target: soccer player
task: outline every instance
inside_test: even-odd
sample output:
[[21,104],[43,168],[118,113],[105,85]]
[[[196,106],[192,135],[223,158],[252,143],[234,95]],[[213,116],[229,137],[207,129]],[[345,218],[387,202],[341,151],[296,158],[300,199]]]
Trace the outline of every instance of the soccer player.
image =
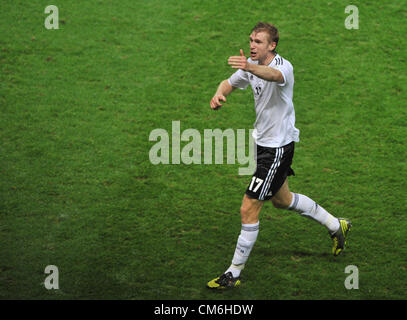
[[240,274],[243,269],[257,238],[259,231],[259,214],[265,201],[270,200],[274,207],[294,211],[305,217],[311,218],[326,227],[333,241],[332,254],[337,257],[344,249],[346,237],[351,227],[350,221],[343,218],[337,218],[332,215],[314,201],[305,195],[291,192],[288,185],[287,177],[294,174],[291,166],[294,153],[294,144],[299,141],[299,131],[295,126],[295,113],[293,103],[293,94],[294,80],[293,67],[290,62],[279,55],[276,50],[279,39],[279,34],[277,28],[271,24],[260,22],[252,29],[250,36],[250,59],[245,57],[242,48],[239,56],[231,56],[228,60],[229,65],[234,69],[238,69],[230,78],[221,82],[215,94],[209,103],[213,110],[218,110],[231,92],[237,88],[245,89],[250,85],[253,91],[255,103],[256,119],[254,125],[253,136],[256,146],[256,169],[244,195],[240,209],[242,226],[231,265],[222,275],[208,282],[207,287],[213,289],[221,289],[229,287],[237,287],[240,283]]

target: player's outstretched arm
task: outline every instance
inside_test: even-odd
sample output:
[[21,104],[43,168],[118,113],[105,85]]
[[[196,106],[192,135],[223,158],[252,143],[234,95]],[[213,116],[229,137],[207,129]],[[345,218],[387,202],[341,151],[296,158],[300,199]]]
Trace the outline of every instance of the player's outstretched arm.
[[241,69],[249,72],[253,74],[258,77],[268,81],[272,81],[280,83],[284,83],[284,79],[282,73],[278,70],[274,68],[265,65],[261,65],[249,63],[243,53],[243,49],[240,49],[240,56],[233,56],[229,57],[228,62],[230,66],[234,69]]
[[217,90],[210,102],[210,105],[211,109],[215,110],[219,109],[222,105],[221,101],[226,102],[226,96],[228,96],[235,88],[229,84],[228,80],[223,80],[219,85]]
[[260,65],[252,64],[248,63],[248,67],[246,71],[247,71],[253,74],[258,77],[268,81],[271,81],[279,83],[284,83],[284,78],[281,72],[275,68],[264,65]]

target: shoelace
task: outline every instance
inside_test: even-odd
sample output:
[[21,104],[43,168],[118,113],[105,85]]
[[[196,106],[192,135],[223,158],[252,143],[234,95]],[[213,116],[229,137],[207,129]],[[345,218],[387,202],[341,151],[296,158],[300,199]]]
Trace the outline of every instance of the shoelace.
[[228,276],[230,275],[223,274],[216,282],[221,285],[225,285],[229,284],[232,280],[232,277]]

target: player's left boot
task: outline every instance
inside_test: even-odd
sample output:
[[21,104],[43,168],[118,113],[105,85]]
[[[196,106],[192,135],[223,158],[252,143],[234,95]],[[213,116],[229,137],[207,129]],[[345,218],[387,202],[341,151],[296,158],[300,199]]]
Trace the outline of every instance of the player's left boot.
[[227,272],[216,278],[208,282],[206,286],[210,289],[220,289],[231,288],[236,287],[240,285],[240,277],[238,277],[234,278],[231,272]]
[[332,252],[334,256],[338,256],[344,249],[346,244],[346,239],[347,235],[351,228],[351,223],[349,220],[342,218],[338,218],[340,225],[338,229],[335,233],[331,234],[331,238],[333,239],[333,245]]

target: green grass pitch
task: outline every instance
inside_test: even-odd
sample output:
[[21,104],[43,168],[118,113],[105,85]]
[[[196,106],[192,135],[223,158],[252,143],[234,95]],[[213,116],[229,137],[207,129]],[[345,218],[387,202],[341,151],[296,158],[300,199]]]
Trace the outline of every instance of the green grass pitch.
[[[404,1],[260,1],[134,0],[112,1],[4,1],[0,7],[0,299],[266,299],[407,299],[407,293],[407,145],[406,53],[407,9]],[[224,271],[231,261],[240,227],[239,207],[250,177],[238,175],[239,164],[154,164],[149,161],[149,151],[155,142],[148,141],[150,132],[158,127],[170,131],[172,121],[180,121],[182,131],[191,127],[202,133],[206,129],[251,129],[254,121],[253,97],[250,89],[233,93],[223,108],[216,112],[210,110],[209,102],[220,81],[229,77],[233,71],[227,64],[227,58],[243,49],[248,56],[248,32],[259,21],[272,21],[280,30],[279,53],[293,63],[295,76],[294,103],[301,142],[297,144],[293,166],[297,176],[289,178],[291,190],[308,195],[336,216],[350,218],[353,224],[348,246],[342,255],[336,258],[330,255],[331,240],[323,227],[292,212],[280,211],[266,204],[261,214],[260,233],[244,272],[242,286],[237,290],[210,292],[205,287],[206,282]],[[44,9],[51,3],[59,8],[59,30],[46,30]],[[59,290],[47,290],[44,286],[46,265],[56,265],[59,271]],[[359,8],[359,30],[345,29],[345,8],[350,3]],[[359,272],[359,289],[347,290],[344,285],[348,265],[357,265]]]

